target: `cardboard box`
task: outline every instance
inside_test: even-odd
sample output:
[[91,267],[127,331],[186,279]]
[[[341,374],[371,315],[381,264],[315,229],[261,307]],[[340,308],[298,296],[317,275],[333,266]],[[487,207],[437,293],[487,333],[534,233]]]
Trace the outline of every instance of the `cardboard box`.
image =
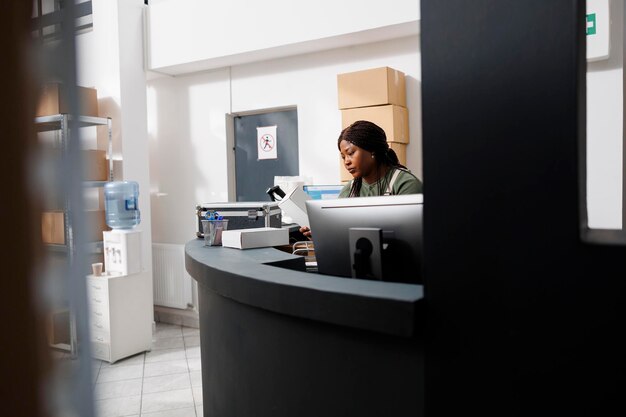
[[[64,213],[63,211],[42,212],[42,239],[43,243],[65,245]],[[86,210],[83,215],[85,226],[86,240],[90,242],[103,241],[102,231],[108,230],[106,223],[104,210]]]
[[43,243],[52,244],[65,244],[64,219],[64,211],[54,211],[50,212],[42,212],[42,239]]
[[385,132],[388,142],[409,143],[409,135],[408,110],[404,107],[393,105],[385,105],[387,106],[364,107],[351,109],[341,110],[342,118],[342,129],[359,120],[365,120],[376,124],[382,128]]
[[[50,83],[43,86],[37,107],[36,116],[44,116],[70,113],[68,96],[62,84],[58,83]],[[98,116],[98,109],[97,90],[93,88],[89,88],[77,86],[77,92],[79,103],[79,111],[80,115],[89,116]]]
[[254,228],[234,230],[226,230],[222,232],[222,246],[227,247],[242,249],[287,245],[289,242],[289,234],[288,229],[265,227],[260,228]]
[[88,181],[108,181],[108,174],[109,170],[108,161],[106,157],[106,151],[102,150],[81,150],[82,162],[83,180]]
[[392,104],[406,107],[406,97],[405,74],[397,70],[387,67],[377,68],[342,74],[338,74],[337,78],[338,92],[338,99],[339,109],[343,109]]
[[[82,174],[81,179],[84,181],[108,181],[109,165],[106,156],[107,151],[101,150],[81,150],[81,156]],[[42,153],[42,163],[50,169],[56,170],[60,169],[60,165],[55,164],[62,164],[62,152],[58,149],[45,149]]]
[[[389,147],[395,151],[399,159],[399,163],[406,166],[406,149],[407,145],[402,143],[389,142]],[[343,182],[349,181],[353,179],[352,175],[347,171],[343,162],[340,157],[340,180]]]
[[407,144],[402,143],[390,142],[389,143],[390,148],[394,150],[398,158],[400,164],[406,166],[407,161],[406,160],[406,156],[407,150],[406,152]]

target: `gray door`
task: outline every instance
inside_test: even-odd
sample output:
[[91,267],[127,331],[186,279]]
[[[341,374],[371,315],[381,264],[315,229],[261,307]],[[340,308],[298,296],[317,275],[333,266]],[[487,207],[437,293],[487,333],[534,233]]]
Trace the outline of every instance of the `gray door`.
[[[299,176],[297,110],[294,109],[234,117],[235,172],[236,180],[236,201],[270,201],[270,197],[265,193],[268,188],[274,185],[274,176]],[[276,148],[276,159],[259,159],[259,138],[257,132],[257,127],[276,126],[276,138],[272,141]]]

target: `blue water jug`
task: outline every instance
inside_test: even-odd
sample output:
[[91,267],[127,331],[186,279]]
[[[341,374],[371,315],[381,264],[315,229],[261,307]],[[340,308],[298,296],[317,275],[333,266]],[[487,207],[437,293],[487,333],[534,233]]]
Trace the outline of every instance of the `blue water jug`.
[[113,229],[129,229],[134,227],[140,223],[140,213],[138,205],[139,186],[137,182],[133,181],[113,181],[105,184],[104,188],[105,206],[106,224]]

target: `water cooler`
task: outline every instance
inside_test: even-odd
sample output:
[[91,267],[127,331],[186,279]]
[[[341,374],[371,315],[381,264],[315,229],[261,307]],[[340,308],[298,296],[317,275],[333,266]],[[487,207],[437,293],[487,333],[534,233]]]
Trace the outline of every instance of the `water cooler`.
[[138,207],[138,183],[131,181],[117,181],[108,183],[104,186],[106,223],[113,230],[103,232],[104,270],[101,275],[88,275],[87,280],[92,352],[93,357],[113,363],[118,360],[151,349],[153,316],[152,293],[150,277],[144,270],[141,250],[142,242],[142,232],[135,227],[140,223],[140,215]]

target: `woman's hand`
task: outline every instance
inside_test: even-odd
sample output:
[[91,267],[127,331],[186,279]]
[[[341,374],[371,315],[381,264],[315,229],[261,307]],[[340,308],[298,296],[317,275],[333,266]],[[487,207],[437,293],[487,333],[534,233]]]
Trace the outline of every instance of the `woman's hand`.
[[301,233],[310,240],[312,239],[311,230],[310,228],[306,226],[303,226],[299,228],[300,233]]

